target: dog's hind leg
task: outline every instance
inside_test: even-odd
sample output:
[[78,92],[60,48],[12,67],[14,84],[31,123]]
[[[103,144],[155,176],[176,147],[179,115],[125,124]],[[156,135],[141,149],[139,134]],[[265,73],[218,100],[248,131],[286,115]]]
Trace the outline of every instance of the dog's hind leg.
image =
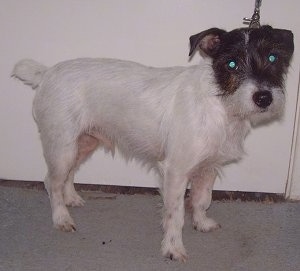
[[98,139],[92,136],[86,134],[82,134],[77,140],[77,150],[76,163],[74,167],[70,172],[66,181],[64,188],[64,200],[66,205],[69,206],[75,207],[76,206],[82,206],[84,205],[84,201],[78,194],[75,189],[74,184],[74,175],[77,169],[79,169],[80,165],[91,156],[94,151],[96,150],[100,143]]
[[72,168],[65,183],[63,195],[64,197],[64,201],[67,206],[75,207],[79,207],[84,205],[85,201],[79,195],[76,191],[74,185],[74,177],[76,170],[75,168]]
[[64,199],[64,191],[65,183],[67,180],[71,171],[72,171],[76,162],[77,151],[75,143],[69,143],[62,146],[58,144],[44,144],[44,153],[45,159],[47,163],[48,168],[48,172],[45,181],[45,186],[48,192],[50,200],[52,211],[52,216],[54,227],[63,231],[75,231],[75,224],[68,211]]
[[208,232],[220,228],[220,225],[210,218],[206,216],[206,212],[209,207],[211,203],[212,195],[212,191],[215,179],[217,175],[216,170],[209,168],[210,169],[205,169],[201,171],[198,175],[193,176],[191,180],[191,194],[190,203],[193,209],[193,224],[195,229],[204,232]]

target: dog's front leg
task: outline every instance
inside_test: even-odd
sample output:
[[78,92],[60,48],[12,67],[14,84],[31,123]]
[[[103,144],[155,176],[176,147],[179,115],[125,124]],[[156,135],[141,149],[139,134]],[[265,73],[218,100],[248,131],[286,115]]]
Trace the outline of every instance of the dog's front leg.
[[191,182],[191,195],[190,202],[192,206],[193,210],[193,224],[195,229],[203,232],[207,232],[215,230],[221,227],[220,225],[212,219],[206,216],[206,212],[209,207],[211,203],[212,195],[212,191],[214,183],[217,173],[215,169],[211,168],[206,168],[197,174],[192,177]]
[[171,259],[178,260],[184,262],[187,260],[187,255],[185,249],[183,245],[182,236],[182,230],[184,223],[184,197],[188,180],[186,176],[174,173],[169,171],[165,174],[163,183],[162,196],[163,194],[164,208],[163,221],[164,237],[162,243],[162,251],[163,255]]

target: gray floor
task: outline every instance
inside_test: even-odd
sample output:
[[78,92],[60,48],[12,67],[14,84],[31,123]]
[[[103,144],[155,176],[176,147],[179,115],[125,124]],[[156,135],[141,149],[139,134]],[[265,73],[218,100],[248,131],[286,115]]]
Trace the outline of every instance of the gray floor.
[[300,270],[300,203],[283,203],[269,204],[250,202],[213,202],[209,213],[222,224],[222,229],[213,233],[199,233],[192,229],[190,215],[186,214],[186,221],[183,234],[184,242],[189,254],[189,260],[184,264],[171,261],[160,256],[160,243],[162,235],[160,224],[160,208],[161,200],[159,196],[147,195],[119,195],[105,194],[101,192],[81,192],[86,202],[85,207],[70,209],[73,217],[77,223],[77,233],[63,233],[52,229],[49,203],[45,191],[33,190],[0,186],[0,271],[21,270],[40,270],[79,271],[99,270],[103,271],[114,270],[157,270],[181,270],[216,271],[220,270],[271,271]]

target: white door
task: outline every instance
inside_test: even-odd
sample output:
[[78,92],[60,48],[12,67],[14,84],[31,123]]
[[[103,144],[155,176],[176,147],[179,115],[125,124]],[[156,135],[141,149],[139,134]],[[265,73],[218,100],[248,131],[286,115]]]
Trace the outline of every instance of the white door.
[[[242,18],[253,14],[254,0],[243,1],[235,0],[216,0],[210,1],[188,0],[159,0],[147,1],[131,0],[125,1],[117,0],[113,1],[103,0],[96,1],[56,0],[49,1],[29,0],[24,1],[14,0],[2,0],[0,14],[1,51],[0,72],[1,85],[0,116],[1,131],[0,136],[0,178],[20,180],[42,180],[46,172],[37,130],[31,115],[31,105],[34,92],[9,76],[15,62],[22,58],[32,58],[40,61],[47,65],[52,65],[61,60],[79,57],[111,57],[131,60],[154,66],[190,65],[199,62],[200,56],[196,55],[192,62],[188,62],[188,37],[210,27],[220,27],[228,30],[242,26]],[[284,193],[288,174],[296,104],[299,68],[299,54],[297,49],[287,83],[287,105],[284,119],[267,127],[261,127],[251,132],[246,141],[246,156],[241,163],[232,165],[225,169],[222,180],[217,181],[215,189],[226,190],[254,191]],[[117,156],[114,160],[109,156],[105,156],[99,150],[81,169],[76,178],[77,182],[104,184],[144,186],[157,186],[156,178],[134,163],[127,164]],[[299,49],[299,15],[300,5],[298,1],[264,0],[261,9],[261,22],[270,24],[275,27],[291,29],[295,35],[295,47]]]

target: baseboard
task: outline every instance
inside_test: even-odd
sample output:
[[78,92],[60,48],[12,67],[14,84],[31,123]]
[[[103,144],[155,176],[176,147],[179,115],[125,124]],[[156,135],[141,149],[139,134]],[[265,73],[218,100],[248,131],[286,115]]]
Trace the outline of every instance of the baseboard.
[[[284,194],[270,193],[254,192],[232,191],[225,191],[213,190],[213,200],[218,201],[254,201],[258,202],[271,203],[282,202],[287,201],[284,196]],[[101,191],[105,193],[122,194],[132,195],[137,194],[145,194],[158,195],[160,191],[156,188],[141,187],[119,186],[114,185],[88,184],[75,184],[76,190],[81,191]],[[21,188],[30,189],[44,190],[44,186],[43,182],[37,181],[24,181],[8,180],[0,179],[0,186],[13,187],[17,187]],[[189,190],[187,190],[187,197],[189,193]]]

